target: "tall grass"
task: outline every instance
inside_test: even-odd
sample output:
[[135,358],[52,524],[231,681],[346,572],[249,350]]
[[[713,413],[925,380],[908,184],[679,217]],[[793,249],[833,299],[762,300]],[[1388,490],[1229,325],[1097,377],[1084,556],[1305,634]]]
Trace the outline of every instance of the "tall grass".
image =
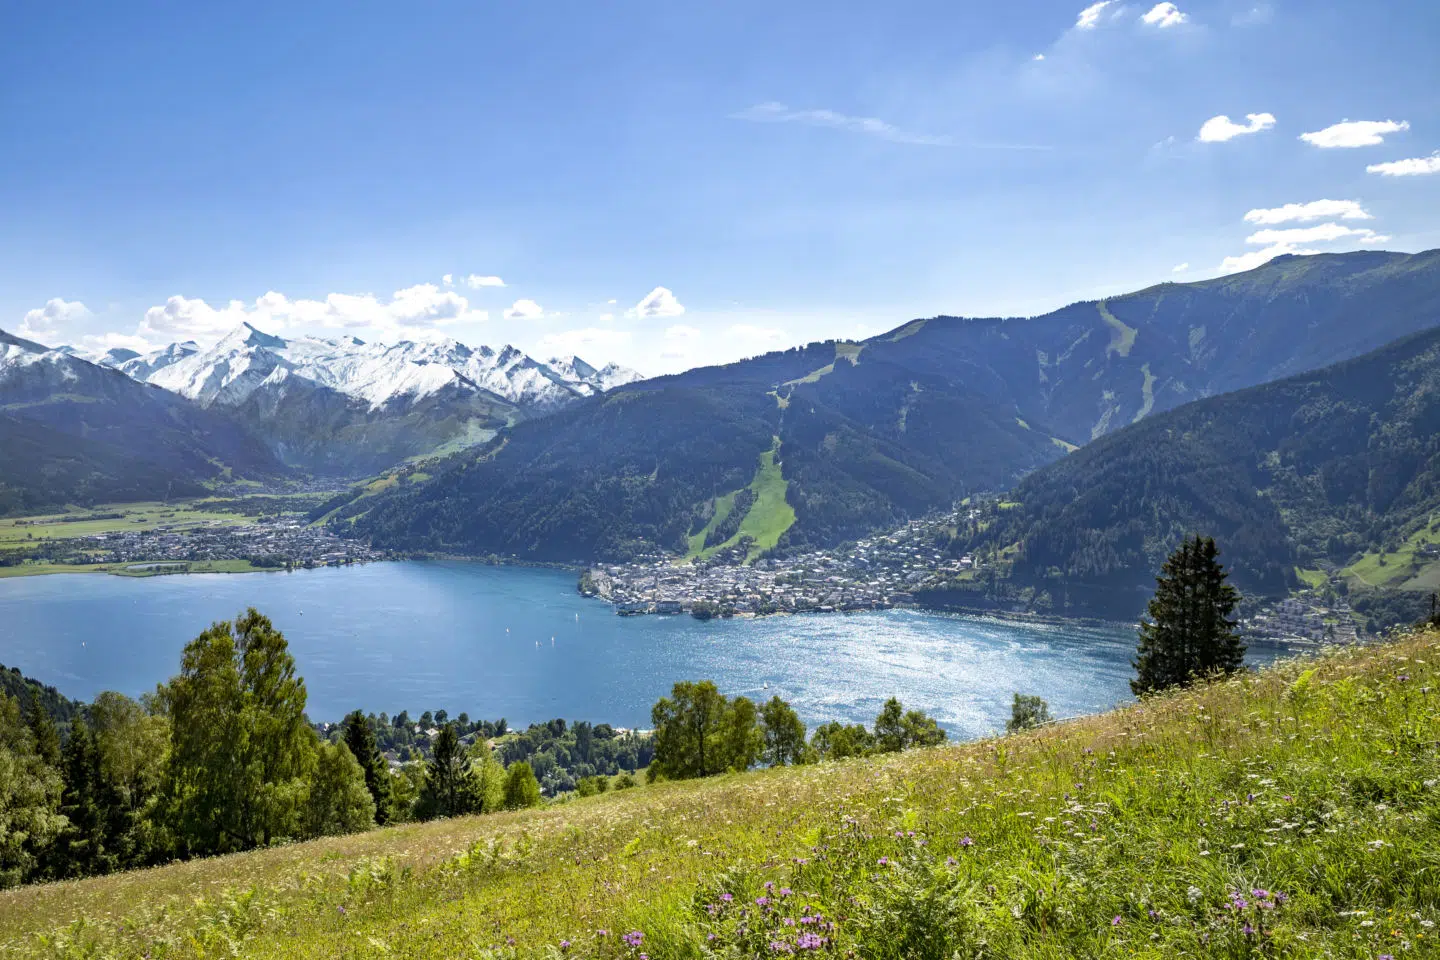
[[653,957],[758,957],[813,953],[871,958],[1328,957],[1434,956],[1440,909],[1440,737],[1436,689],[1440,636],[1431,632],[1376,648],[1342,651],[1019,736],[884,757],[649,787],[516,814],[416,825],[112,877],[0,894],[0,957]]

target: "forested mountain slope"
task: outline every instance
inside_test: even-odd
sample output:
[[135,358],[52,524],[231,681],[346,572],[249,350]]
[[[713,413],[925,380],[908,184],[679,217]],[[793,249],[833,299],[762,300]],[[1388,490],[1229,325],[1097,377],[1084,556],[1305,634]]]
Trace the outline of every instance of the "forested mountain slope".
[[971,546],[1019,547],[1012,574],[1018,582],[1046,586],[1057,603],[1126,617],[1139,612],[1159,564],[1181,538],[1193,532],[1217,537],[1239,588],[1252,595],[1281,595],[1295,584],[1296,567],[1342,570],[1372,555],[1440,540],[1430,526],[1440,505],[1440,330],[1409,337],[1358,359],[1270,384],[1193,403],[1121,430],[1026,478],[1008,497],[1016,503]]
[[286,470],[263,445],[227,416],[202,409],[175,394],[136,382],[126,375],[0,331],[0,514],[27,512],[75,503],[154,499],[203,494],[206,482],[222,478],[279,476]]
[[919,320],[862,343],[829,342],[625,386],[546,418],[517,425],[437,471],[431,483],[367,502],[349,512],[359,529],[392,546],[563,559],[617,558],[647,547],[684,552],[686,535],[703,528],[717,500],[752,483],[762,456],[775,445],[794,518],[778,541],[781,549],[839,542],[950,502],[972,490],[1003,489],[1073,448],[1177,404],[1342,360],[1440,322],[1440,251],[1414,255],[1376,252],[1281,258],[1246,274],[1193,284],[1167,284],[1107,301],[1076,304],[1036,319]]

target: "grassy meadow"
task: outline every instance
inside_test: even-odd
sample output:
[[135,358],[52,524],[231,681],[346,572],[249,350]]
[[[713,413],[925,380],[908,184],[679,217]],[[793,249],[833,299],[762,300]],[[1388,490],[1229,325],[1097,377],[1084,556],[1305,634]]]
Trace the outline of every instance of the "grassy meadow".
[[128,874],[0,892],[0,957],[540,958],[741,957],[821,953],[872,958],[1249,957],[1374,958],[1440,956],[1440,717],[1436,713],[1440,634],[1426,632],[1384,646],[1331,652],[1195,690],[1011,737],[874,758],[643,787],[530,811],[412,825]]

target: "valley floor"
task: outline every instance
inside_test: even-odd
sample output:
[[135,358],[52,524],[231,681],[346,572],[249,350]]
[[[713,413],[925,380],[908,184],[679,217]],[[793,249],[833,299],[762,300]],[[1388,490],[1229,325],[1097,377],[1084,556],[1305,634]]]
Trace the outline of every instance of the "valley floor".
[[1204,688],[1013,737],[875,758],[651,786],[527,812],[413,825],[129,874],[0,893],[0,957],[640,957],[771,956],[824,950],[867,957],[1146,957],[1241,956],[1371,958],[1434,955],[1440,917],[1440,634],[1424,633],[1382,646],[1334,650]]

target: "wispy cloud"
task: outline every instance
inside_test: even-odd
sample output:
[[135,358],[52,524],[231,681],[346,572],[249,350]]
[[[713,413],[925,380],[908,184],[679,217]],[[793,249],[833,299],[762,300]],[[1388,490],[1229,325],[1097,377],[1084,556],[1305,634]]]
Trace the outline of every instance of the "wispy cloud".
[[760,104],[731,115],[732,119],[769,123],[796,123],[863,134],[898,143],[938,146],[951,145],[951,138],[906,131],[878,118],[853,116],[826,109],[799,110],[790,108],[782,103],[772,101]]
[[1207,120],[1202,126],[1197,138],[1201,142],[1225,142],[1240,136],[1258,133],[1273,128],[1277,120],[1271,113],[1247,113],[1247,124],[1234,123],[1227,115],[1220,115]]
[[1414,176],[1422,176],[1440,173],[1440,151],[1428,157],[1408,159],[1374,164],[1367,166],[1367,172],[1391,177]]
[[1314,146],[1327,149],[1338,148],[1353,148],[1383,144],[1385,135],[1410,130],[1409,121],[1350,121],[1346,120],[1318,131],[1303,133],[1300,139]]
[[1048,151],[1053,149],[1050,145],[998,142],[958,141],[949,136],[924,134],[905,130],[879,118],[853,116],[826,109],[797,110],[779,102],[772,101],[754,106],[730,115],[731,119],[763,123],[793,123],[863,134],[896,143],[927,146],[947,146],[985,150]]
[[1290,222],[1306,222],[1322,219],[1369,220],[1374,218],[1358,201],[1323,199],[1306,203],[1292,203],[1274,208],[1261,208],[1249,210],[1244,217],[1245,222],[1260,225],[1271,225]]

